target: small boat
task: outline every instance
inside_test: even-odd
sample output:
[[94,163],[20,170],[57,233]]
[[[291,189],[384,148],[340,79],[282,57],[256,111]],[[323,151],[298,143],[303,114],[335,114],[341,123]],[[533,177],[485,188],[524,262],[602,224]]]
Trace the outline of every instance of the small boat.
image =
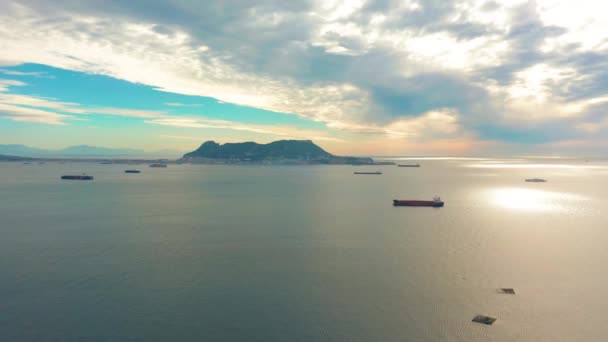
[[354,174],[359,175],[380,175],[383,173],[379,171],[374,171],[376,172],[354,172]]
[[166,168],[167,166],[167,164],[159,163],[152,163],[154,164],[150,164],[149,167],[160,168]]
[[398,164],[398,167],[420,167],[420,164]]
[[432,200],[393,200],[393,205],[396,206],[403,206],[424,207],[443,207],[445,203],[441,200],[439,196],[435,196]]
[[539,178],[532,178],[528,179],[525,179],[525,182],[547,182],[547,180]]
[[140,170],[130,169],[129,170],[125,170],[125,173],[138,173],[142,172]]
[[92,176],[84,174],[80,175],[65,175],[61,176],[61,179],[64,180],[92,180],[95,178]]
[[472,322],[488,325],[492,325],[497,319],[496,318],[483,315],[476,315],[472,320]]

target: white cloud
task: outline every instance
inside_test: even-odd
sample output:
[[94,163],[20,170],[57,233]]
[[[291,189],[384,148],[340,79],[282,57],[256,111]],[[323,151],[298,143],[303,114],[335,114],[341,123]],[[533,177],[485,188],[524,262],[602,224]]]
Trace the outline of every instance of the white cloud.
[[173,117],[160,118],[160,119],[147,120],[144,122],[151,124],[167,126],[171,126],[189,128],[208,128],[217,129],[240,130],[263,134],[269,134],[273,133],[272,131],[259,127],[261,126],[247,125],[242,125],[232,122],[220,120],[215,120],[195,118]]
[[191,136],[175,135],[161,134],[160,137],[173,139],[186,140],[190,140],[201,141],[202,139],[202,137],[196,136]]
[[462,128],[459,122],[459,114],[454,110],[441,110],[428,112],[421,116],[409,119],[408,118],[395,121],[386,127],[386,131],[390,137],[398,138],[402,137],[425,138],[427,139],[432,138],[452,136],[458,133],[462,133]]
[[7,89],[11,86],[22,86],[26,84],[20,81],[4,79],[0,79],[0,92],[4,92],[9,90]]
[[75,15],[63,21],[41,21],[41,13],[19,6],[13,15],[0,15],[0,44],[11,47],[5,50],[3,58],[14,61],[40,63],[73,70],[103,74],[133,82],[151,85],[163,90],[182,94],[208,96],[227,102],[281,112],[295,113],[317,120],[352,117],[362,105],[360,98],[352,95],[357,89],[353,85],[331,84],[302,87],[289,80],[281,81],[239,71],[197,44],[187,33],[179,31],[173,34],[157,33],[151,23],[132,23],[93,17]]
[[545,25],[553,25],[566,28],[566,32],[562,35],[545,40],[543,48],[545,52],[553,51],[565,48],[572,48],[572,44],[579,44],[576,48],[581,51],[587,51],[608,50],[608,22],[606,19],[606,13],[608,13],[608,3],[604,1],[590,0],[579,0],[575,1],[561,0],[538,0],[538,11],[541,19]]
[[0,93],[0,103],[21,106],[37,107],[55,110],[57,111],[76,114],[81,114],[86,112],[75,103],[63,102],[50,99],[33,96],[4,93]]
[[[354,2],[339,2],[339,6],[333,2],[321,6],[318,15],[322,20],[313,37],[311,44],[325,48],[327,53],[341,55],[361,55],[375,49],[387,49],[393,54],[397,54],[402,60],[403,69],[394,71],[410,76],[426,71],[428,68],[443,69],[462,72],[470,72],[477,68],[499,65],[508,56],[509,45],[500,34],[487,34],[483,36],[468,38],[460,38],[448,31],[434,32],[426,32],[417,27],[393,27],[387,22],[409,16],[416,17],[418,10],[426,5],[413,1],[405,1],[393,8],[387,14],[375,15],[366,23],[347,20],[358,14],[354,10],[362,7],[359,1]],[[455,8],[460,11],[453,14],[452,22],[456,23],[464,17],[472,21],[477,20],[486,25],[496,25],[495,13],[485,13],[466,6],[469,2],[462,2]],[[504,24],[502,29],[506,32],[507,9],[499,6]],[[345,42],[350,43],[349,46],[343,46]]]
[[119,108],[91,108],[86,110],[88,113],[92,113],[106,115],[121,116],[128,117],[143,118],[147,119],[152,118],[163,118],[168,116],[168,114],[164,112],[159,111],[143,110],[125,109]]
[[[577,125],[577,128],[582,131],[586,133],[595,134],[604,131],[608,131],[608,114],[598,121],[594,122],[584,122]],[[608,98],[607,101],[608,103]]]
[[41,123],[55,125],[66,125],[65,121],[73,118],[70,116],[64,115],[44,110],[32,108],[23,107],[0,103],[0,117],[5,117],[16,121],[27,122]]
[[[85,72],[102,74],[155,87],[162,91],[213,97],[221,103],[227,102],[280,112],[294,113],[311,120],[323,122],[340,134],[355,134],[364,139],[399,139],[417,142],[433,139],[463,139],[470,146],[475,135],[470,123],[515,127],[521,123],[543,129],[547,123],[566,122],[583,134],[602,131],[601,124],[587,117],[590,108],[606,101],[602,91],[600,61],[591,67],[573,59],[583,53],[603,54],[608,47],[608,27],[603,17],[607,6],[599,1],[517,0],[492,1],[480,0],[375,2],[363,1],[266,2],[262,5],[240,4],[225,18],[211,17],[210,12],[222,16],[224,8],[220,3],[180,4],[175,12],[150,15],[146,8],[126,7],[121,15],[98,3],[54,3],[41,0],[25,4],[8,1],[0,5],[0,44],[3,48],[0,65],[30,62]],[[38,97],[6,94],[8,87],[21,85],[0,80],[0,102],[6,106],[34,107],[64,115],[48,122],[66,122],[72,117],[91,113],[137,117],[158,125],[239,130],[262,134],[281,134],[292,137],[292,132],[271,127],[207,121],[196,117],[173,117],[164,112],[113,108],[90,108]],[[459,79],[456,84],[439,89],[438,80]],[[379,92],[388,88],[388,101]],[[168,106],[184,106],[170,102]]]
[[203,105],[201,104],[187,104],[175,102],[168,102],[163,104],[173,107],[199,107]]
[[340,130],[355,132],[376,137],[373,139],[389,139],[387,142],[391,140],[398,139],[414,142],[419,141],[427,141],[431,139],[452,138],[468,136],[460,122],[460,116],[457,111],[449,109],[441,109],[439,110],[427,112],[420,116],[414,117],[406,117],[395,120],[386,125],[348,125],[341,123],[335,123],[329,124],[329,127]]
[[22,86],[26,85],[24,82],[4,79],[0,79],[0,117],[8,118],[15,121],[40,123],[54,125],[66,125],[65,121],[73,118],[72,116],[60,114],[53,111],[43,109],[33,108],[31,107],[40,107],[50,109],[69,108],[70,104],[50,101],[38,98],[26,96],[9,94],[6,93],[10,87],[17,86]]
[[558,93],[569,93],[568,87],[577,85],[586,80],[587,76],[579,74],[576,69],[569,67],[558,67],[542,63],[540,63],[515,73],[513,81],[508,86],[501,86],[491,83],[487,85],[488,90],[497,98],[501,100],[505,111],[505,118],[519,122],[524,121],[537,122],[576,117],[582,117],[590,106],[608,101],[608,97],[595,97],[573,101],[565,98]]
[[32,107],[41,108],[55,112],[73,114],[73,115],[58,116],[59,121],[61,118],[73,120],[77,119],[74,115],[86,115],[95,114],[121,116],[143,118],[160,118],[168,116],[165,112],[116,108],[84,107],[76,103],[58,101],[54,99],[24,95],[20,95],[0,92],[0,104],[17,108],[27,109]]
[[[76,103],[60,102],[53,99],[40,98],[31,96],[0,93],[0,116],[17,121],[23,121],[55,125],[68,125],[70,121],[86,121],[88,115],[96,114],[129,117],[144,119],[144,123],[156,125],[198,129],[212,129],[247,132],[284,139],[290,138],[299,139],[309,139],[313,136],[315,140],[321,141],[342,142],[342,139],[326,135],[321,131],[300,128],[289,126],[245,124],[225,120],[211,119],[192,116],[177,116],[161,111],[156,111],[116,108],[86,108]],[[164,137],[177,138],[177,137],[186,139],[182,136],[170,135],[164,135]],[[22,85],[18,82],[4,82],[8,85]]]
[[[336,137],[328,136],[319,131],[290,126],[278,125],[242,124],[223,120],[187,117],[173,117],[171,118],[156,119],[144,121],[147,123],[164,126],[170,126],[183,128],[202,129],[215,129],[233,131],[240,131],[254,133],[266,136],[270,136],[282,139],[311,139],[319,141],[341,142],[345,140]],[[191,136],[164,135],[164,136],[179,139],[190,139]]]
[[[144,123],[157,125],[187,128],[201,128],[237,131],[243,131],[282,138],[293,137],[304,139],[314,136],[316,140],[337,142],[342,140],[338,138],[323,135],[320,131],[310,130],[287,126],[246,124],[230,121],[204,118],[192,116],[175,116],[163,111],[157,111],[117,108],[97,107],[84,107],[77,103],[63,102],[53,99],[7,93],[9,86],[23,86],[23,82],[0,79],[0,116],[14,120],[56,125],[67,125],[71,121],[85,121],[87,115],[97,114],[130,117],[144,119]],[[168,135],[167,137],[176,137]]]
[[506,57],[509,50],[508,43],[499,35],[479,37],[463,40],[455,37],[445,32],[423,35],[416,35],[406,38],[393,37],[395,47],[404,49],[407,53],[409,59],[423,65],[448,69],[457,70],[464,72],[470,72],[481,67],[487,67],[500,65]]
[[39,72],[23,72],[11,70],[4,69],[0,69],[0,74],[2,74],[12,76],[25,76],[40,77],[51,78],[51,76],[46,74],[47,73]]
[[[40,21],[41,14],[24,6],[17,6],[18,10],[10,16],[3,17],[0,27],[0,42],[11,47],[3,57],[10,60],[41,63],[69,69],[103,74],[134,82],[152,85],[162,90],[184,94],[209,96],[223,101],[280,112],[295,113],[310,119],[346,127],[364,125],[371,102],[368,92],[352,83],[324,82],[305,86],[290,78],[281,80],[240,71],[216,56],[210,48],[195,42],[192,36],[183,31],[166,34],[156,32],[150,23],[123,22],[95,17],[74,15],[64,21]],[[494,65],[506,46],[494,38],[480,38],[460,42],[446,33],[418,35],[411,30],[393,32],[376,28],[363,28],[353,23],[339,24],[335,20],[343,20],[354,14],[363,3],[357,2],[347,5],[336,3],[323,7],[329,13],[319,14],[328,21],[320,27],[320,34],[336,31],[340,34],[365,40],[364,44],[371,48],[389,46],[404,57],[404,70],[400,71],[410,75],[417,73],[410,65],[424,65],[453,69],[470,69],[477,65]],[[419,6],[414,2],[404,5],[406,11],[413,11]],[[16,30],[20,32],[19,37],[12,34]]]

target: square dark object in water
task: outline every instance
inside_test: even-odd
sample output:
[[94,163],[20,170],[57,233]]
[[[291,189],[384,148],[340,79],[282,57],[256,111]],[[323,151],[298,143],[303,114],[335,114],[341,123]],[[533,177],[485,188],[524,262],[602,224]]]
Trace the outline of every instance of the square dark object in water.
[[478,315],[474,317],[472,321],[478,323],[480,323],[488,325],[492,325],[496,320],[496,318],[491,317],[482,315]]
[[514,289],[512,288],[501,288],[498,290],[502,293],[506,294],[510,294],[514,295],[515,293]]

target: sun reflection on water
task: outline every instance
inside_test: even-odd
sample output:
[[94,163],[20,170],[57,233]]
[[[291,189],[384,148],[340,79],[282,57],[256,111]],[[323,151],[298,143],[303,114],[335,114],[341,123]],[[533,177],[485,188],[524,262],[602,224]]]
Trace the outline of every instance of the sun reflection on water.
[[579,195],[569,193],[553,192],[541,190],[522,188],[497,188],[489,191],[488,196],[493,205],[507,209],[526,211],[550,211],[567,209],[569,205],[574,205],[578,201],[586,199]]
[[467,167],[474,168],[503,169],[577,169],[598,169],[603,168],[606,166],[590,165],[562,164],[552,164],[530,163],[517,163],[495,162],[490,162],[486,163],[476,163],[464,165]]

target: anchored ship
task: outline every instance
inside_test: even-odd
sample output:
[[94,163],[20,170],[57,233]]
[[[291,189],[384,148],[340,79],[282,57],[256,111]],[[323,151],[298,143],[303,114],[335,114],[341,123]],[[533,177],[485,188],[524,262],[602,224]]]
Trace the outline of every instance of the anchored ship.
[[361,175],[380,175],[383,173],[379,171],[374,171],[376,172],[354,172],[354,174]]
[[420,164],[398,164],[398,167],[420,167]]
[[125,170],[125,173],[138,173],[142,172],[140,170],[130,169],[129,170]]
[[547,182],[547,180],[539,178],[529,178],[531,179],[527,179],[524,181],[529,182]]
[[439,196],[435,196],[432,200],[393,200],[393,205],[396,206],[404,206],[425,207],[443,207],[444,203]]
[[92,180],[95,178],[92,176],[84,174],[80,175],[65,175],[61,176],[61,179],[66,180]]

